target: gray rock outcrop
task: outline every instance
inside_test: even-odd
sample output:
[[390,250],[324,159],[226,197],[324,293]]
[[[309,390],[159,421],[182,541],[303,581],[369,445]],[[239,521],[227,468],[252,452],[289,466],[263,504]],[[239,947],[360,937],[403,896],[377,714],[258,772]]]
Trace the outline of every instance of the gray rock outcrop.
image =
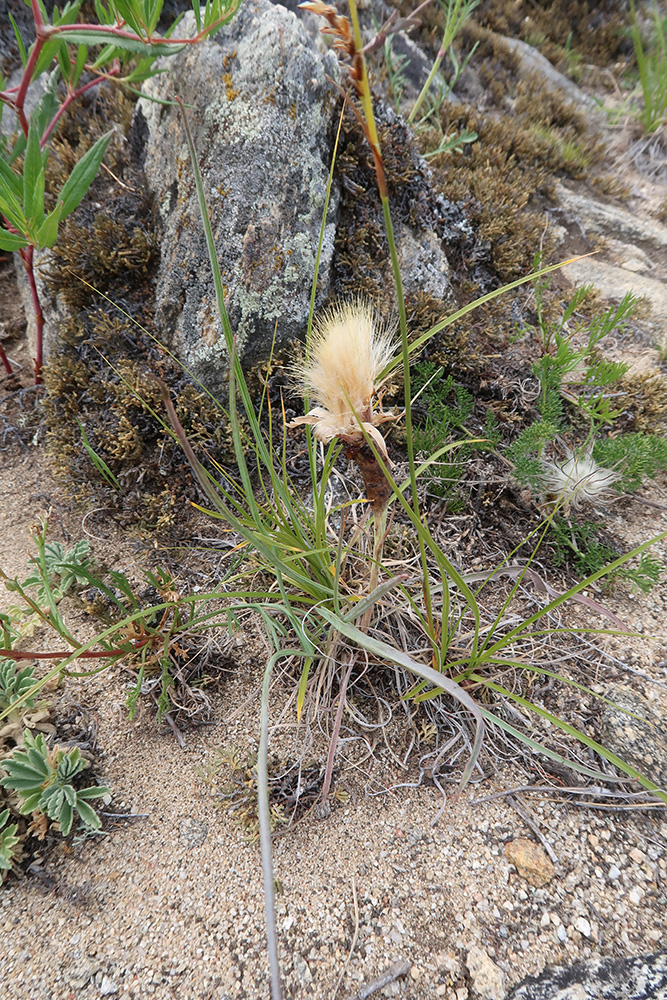
[[665,735],[665,718],[644,696],[628,687],[618,685],[605,693],[608,700],[601,717],[601,740],[606,747],[651,779],[662,788],[667,788],[667,739]]
[[583,190],[560,182],[556,185],[555,192],[558,208],[551,212],[556,220],[564,225],[560,234],[574,227],[593,250],[597,245],[593,240],[601,240],[601,253],[580,259],[569,265],[564,274],[577,284],[591,284],[599,289],[603,297],[618,300],[628,291],[650,302],[653,320],[662,326],[667,322],[667,226],[623,207],[593,196],[589,190]]
[[[232,328],[236,334],[239,353],[248,364],[268,353],[275,331],[278,345],[302,333],[306,324],[331,155],[332,125],[337,103],[329,78],[339,79],[337,59],[309,35],[292,12],[263,0],[252,0],[209,42],[189,47],[169,61],[169,73],[152,79],[144,88],[147,95],[167,101],[177,95],[190,107],[188,114],[202,174]],[[163,228],[156,308],[158,333],[201,381],[214,391],[223,388],[229,363],[215,304],[215,293],[179,109],[142,99],[137,108],[134,129],[145,138],[145,174],[156,201]],[[318,293],[322,299],[328,291],[338,194],[333,190],[321,259]],[[179,25],[183,38],[194,31],[192,14]]]
[[547,970],[538,977],[531,977],[513,989],[507,1000],[665,1000],[667,996],[667,953],[661,953],[633,958],[598,958],[569,967],[556,968]]

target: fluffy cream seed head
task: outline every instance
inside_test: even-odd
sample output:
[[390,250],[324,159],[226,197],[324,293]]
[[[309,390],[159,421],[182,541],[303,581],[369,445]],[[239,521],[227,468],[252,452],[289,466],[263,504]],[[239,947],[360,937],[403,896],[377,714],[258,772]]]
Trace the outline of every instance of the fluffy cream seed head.
[[566,510],[572,507],[577,508],[584,503],[603,503],[611,498],[613,485],[621,476],[613,470],[599,466],[589,453],[582,456],[570,455],[562,465],[550,462],[544,464],[542,479],[546,492],[552,496],[561,497]]
[[395,417],[373,407],[373,397],[381,388],[380,373],[396,353],[395,330],[380,323],[371,306],[361,300],[336,305],[318,318],[313,330],[309,360],[296,367],[295,376],[301,392],[314,404],[306,415],[292,422],[292,426],[305,423],[313,426],[316,438],[326,443],[339,436],[350,443],[363,441],[363,426],[386,458],[386,445],[376,426]]

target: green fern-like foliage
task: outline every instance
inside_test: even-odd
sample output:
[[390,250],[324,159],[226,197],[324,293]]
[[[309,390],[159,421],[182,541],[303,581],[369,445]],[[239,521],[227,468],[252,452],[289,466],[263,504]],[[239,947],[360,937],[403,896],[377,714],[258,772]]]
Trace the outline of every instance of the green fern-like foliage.
[[[607,545],[599,537],[601,529],[598,524],[555,516],[549,528],[548,543],[552,551],[552,561],[555,566],[563,566],[569,564],[576,576],[583,579],[595,573],[616,559],[621,553]],[[663,566],[659,559],[649,553],[644,553],[637,564],[626,563],[607,578],[606,583],[611,585],[619,581],[624,581],[635,586],[644,593],[648,593],[659,580],[663,571]]]
[[593,456],[598,463],[619,472],[621,477],[616,485],[619,492],[632,492],[638,489],[645,478],[654,479],[660,471],[667,469],[667,441],[662,436],[639,433],[632,433],[624,435],[600,440],[594,446]]
[[569,564],[578,577],[585,578],[595,573],[617,558],[621,554],[599,539],[600,526],[590,522],[570,520],[556,515],[552,521],[549,532],[549,542],[552,549],[552,562],[557,567]]
[[438,366],[429,361],[416,366],[413,378],[413,387],[416,393],[421,390],[421,397],[427,405],[427,415],[422,424],[415,429],[415,443],[417,450],[430,454],[448,441],[451,431],[462,427],[470,416],[474,407],[473,397],[465,387],[456,383],[451,375],[444,376]]
[[546,445],[556,437],[563,427],[563,401],[560,394],[560,386],[565,362],[557,356],[545,355],[532,366],[532,372],[539,379],[541,391],[536,403],[540,418],[524,429],[518,437],[507,450],[507,456],[514,465],[514,476],[520,485],[530,485],[533,490],[538,491],[542,472],[542,458]]
[[[413,381],[413,388],[425,405],[427,416],[413,429],[416,450],[430,456],[440,448],[449,443],[453,432],[463,427],[474,410],[474,399],[465,387],[456,383],[451,375],[444,376],[439,367],[431,362],[425,362],[416,366]],[[442,461],[428,470],[425,475],[430,493],[435,496],[448,498],[450,511],[458,510],[463,504],[456,490],[456,486],[462,475],[465,462],[471,450],[463,446],[456,451],[456,461]]]
[[507,456],[514,465],[514,478],[522,485],[530,485],[535,491],[539,491],[543,471],[541,458],[546,444],[554,439],[561,429],[560,423],[543,419],[535,422],[525,429],[507,450]]
[[636,567],[629,566],[622,569],[622,577],[634,584],[644,593],[648,593],[656,583],[660,580],[664,568],[660,560],[648,553],[644,553],[641,557],[639,563]]

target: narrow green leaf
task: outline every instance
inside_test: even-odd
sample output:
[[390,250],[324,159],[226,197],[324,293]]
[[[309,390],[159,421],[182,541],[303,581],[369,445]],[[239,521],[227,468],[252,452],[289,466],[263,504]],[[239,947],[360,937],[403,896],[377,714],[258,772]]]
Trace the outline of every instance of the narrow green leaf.
[[39,786],[41,794],[41,788],[42,776],[32,774],[30,777],[20,778],[15,776],[11,776],[9,781],[2,781],[3,786],[11,788],[20,793],[29,792]]
[[35,121],[31,120],[29,127],[29,131],[23,167],[23,205],[27,219],[32,219],[34,212],[34,200],[39,174],[42,169],[40,138]]
[[106,40],[116,48],[148,56],[174,55],[185,47],[180,45],[168,45],[157,43],[150,44],[135,37],[126,37],[115,34],[112,28],[101,27],[97,30],[85,29],[69,31],[59,36],[71,44],[96,45],[104,44]]
[[92,786],[77,791],[77,800],[83,799],[88,800],[101,798],[110,793],[109,787],[101,786]]
[[81,432],[84,446],[93,464],[97,469],[102,477],[115,489],[122,493],[122,488],[120,483],[117,478],[102,457],[95,452],[90,443],[86,434],[84,426],[79,420],[75,418]]
[[140,20],[132,4],[126,0],[114,0],[114,7],[116,11],[125,22],[140,38],[144,38],[145,34],[145,29]]
[[82,0],[73,0],[73,2],[67,2],[59,15],[58,8],[55,8],[55,12],[57,19],[54,19],[53,24],[56,25],[71,24],[75,22],[82,6]]
[[[165,38],[170,38],[173,34],[175,30],[182,20],[184,16],[184,12],[181,12],[176,18],[165,32],[164,35]],[[200,32],[201,16],[201,12],[196,0],[194,0],[193,6],[196,22],[197,20],[197,14],[199,11],[199,17],[197,31]]]
[[67,837],[71,830],[73,818],[73,806],[67,801],[63,802],[59,813],[58,820],[60,827],[60,831],[63,837]]
[[51,70],[53,62],[57,59],[58,53],[61,48],[66,48],[65,42],[59,37],[53,37],[46,42],[37,61],[32,77],[32,81],[37,80],[45,71]]
[[58,200],[63,205],[61,219],[65,219],[78,206],[89,189],[98,171],[113,132],[113,130],[100,137],[96,142],[81,158],[75,165],[60,194]]
[[22,233],[26,233],[27,220],[21,204],[21,199],[16,197],[9,188],[3,188],[0,192],[0,212],[5,215],[6,221]]
[[32,210],[31,215],[27,218],[32,229],[41,227],[44,221],[44,201],[45,173],[44,169],[41,169],[36,180],[32,198]]
[[58,48],[57,57],[63,79],[67,84],[71,80],[72,72],[72,66],[69,55],[68,49],[66,45],[63,45]]
[[646,789],[667,803],[667,793],[642,773],[596,741],[570,724],[539,706],[491,681],[473,673],[471,679],[481,683],[535,713],[555,727],[568,734],[595,752],[604,759],[615,766],[624,773],[638,782]]
[[94,3],[97,20],[101,25],[109,24],[113,24],[114,18],[112,12],[106,9],[101,0],[94,0]]
[[62,787],[64,799],[72,805],[74,805],[76,801],[76,792],[71,784],[67,784]]
[[88,48],[84,45],[80,45],[77,50],[76,60],[72,72],[72,86],[76,86],[82,73],[86,63],[88,55]]
[[99,829],[101,826],[101,821],[94,809],[86,802],[81,800],[81,794],[77,794],[76,809],[81,819],[85,825],[94,829]]
[[12,25],[19,50],[21,61],[24,69],[27,63],[27,55],[24,43],[14,18],[10,12],[7,12]]
[[26,764],[32,765],[44,778],[48,777],[50,773],[49,765],[45,759],[46,751],[40,747],[32,746],[27,749],[26,755]]
[[58,203],[56,209],[47,215],[37,233],[38,247],[41,249],[51,248],[55,243],[57,239],[59,222],[62,214],[62,203]]
[[38,809],[41,796],[41,792],[36,792],[24,799],[20,806],[19,810],[22,815],[26,815],[35,811]]
[[22,235],[10,233],[4,229],[0,229],[0,250],[11,252],[19,250],[29,245],[27,241]]
[[7,776],[1,779],[0,784],[8,785],[15,781],[23,781],[25,780],[36,781],[41,784],[44,779],[49,773],[42,759],[41,765],[29,762],[24,754],[16,753],[13,758],[6,761],[3,766],[7,772]]

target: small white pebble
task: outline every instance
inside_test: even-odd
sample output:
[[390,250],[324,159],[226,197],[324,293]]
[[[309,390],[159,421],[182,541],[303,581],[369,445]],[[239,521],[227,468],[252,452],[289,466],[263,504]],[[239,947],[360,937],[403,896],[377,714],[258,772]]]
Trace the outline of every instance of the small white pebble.
[[608,872],[608,876],[610,880],[616,880],[620,878],[621,873],[619,869],[616,865],[611,865]]
[[588,938],[591,936],[591,927],[590,923],[586,918],[582,917],[578,917],[574,922],[574,928],[585,937]]

